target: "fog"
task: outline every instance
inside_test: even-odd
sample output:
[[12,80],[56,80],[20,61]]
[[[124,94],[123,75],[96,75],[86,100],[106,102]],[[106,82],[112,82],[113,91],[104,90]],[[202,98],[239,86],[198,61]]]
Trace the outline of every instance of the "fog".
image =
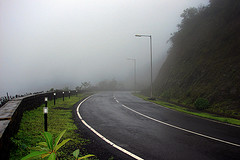
[[10,95],[46,90],[53,88],[60,89],[67,86],[72,90],[83,81],[90,81],[93,85],[103,80],[109,80],[114,79],[127,84],[130,88],[133,81],[133,62],[126,59],[134,57],[137,61],[137,82],[139,86],[146,87],[149,85],[150,77],[150,59],[149,38],[138,38],[133,35],[138,34],[151,34],[153,44],[153,75],[156,76],[161,66],[165,59],[169,45],[167,42],[173,32],[177,31],[177,26],[181,21],[180,15],[187,7],[195,7],[208,4],[208,0],[118,0],[12,0],[0,0],[0,96],[5,95],[7,91]]

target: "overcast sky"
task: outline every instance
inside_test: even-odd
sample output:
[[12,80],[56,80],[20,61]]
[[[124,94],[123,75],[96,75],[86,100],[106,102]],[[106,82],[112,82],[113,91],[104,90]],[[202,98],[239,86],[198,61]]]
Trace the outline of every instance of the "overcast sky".
[[47,90],[53,87],[60,89],[67,86],[73,89],[84,81],[89,81],[93,84],[106,79],[115,79],[121,81],[131,80],[133,73],[133,63],[126,58],[137,58],[137,67],[138,81],[147,86],[150,78],[144,79],[144,77],[149,77],[150,67],[149,38],[138,38],[133,35],[138,34],[151,34],[153,38],[153,64],[154,76],[156,76],[163,61],[169,46],[166,42],[170,38],[170,34],[177,31],[177,26],[181,21],[180,15],[187,7],[198,7],[200,4],[207,5],[209,0],[0,0],[0,96],[5,95],[7,91],[11,95],[29,92]]

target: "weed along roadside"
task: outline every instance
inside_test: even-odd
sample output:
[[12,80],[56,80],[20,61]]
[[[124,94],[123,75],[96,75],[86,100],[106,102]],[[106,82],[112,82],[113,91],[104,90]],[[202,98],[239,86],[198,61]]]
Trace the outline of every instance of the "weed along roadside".
[[[76,96],[71,94],[71,98],[68,98],[63,101],[61,98],[56,99],[56,103],[54,106],[54,100],[50,100],[47,105],[48,109],[47,123],[48,132],[44,132],[44,117],[43,112],[44,104],[37,108],[29,111],[25,111],[23,114],[18,132],[11,138],[12,146],[10,152],[10,159],[20,159],[26,156],[31,152],[32,154],[32,147],[38,146],[44,142],[49,142],[45,141],[46,137],[46,133],[51,136],[52,134],[53,139],[59,139],[59,134],[66,130],[60,138],[65,139],[70,139],[69,141],[60,147],[57,151],[57,155],[53,154],[47,156],[52,157],[56,156],[60,159],[73,159],[73,153],[75,150],[75,156],[82,157],[80,156],[88,155],[87,151],[80,146],[86,145],[89,141],[89,140],[82,138],[80,134],[77,131],[78,129],[74,123],[72,115],[72,109],[73,105],[88,96],[87,94],[79,94]],[[79,154],[76,154],[77,151],[79,148]],[[52,143],[56,143],[53,141],[52,139]],[[61,143],[59,140],[59,146]]]
[[[69,138],[61,141],[63,142],[59,143],[61,139],[66,131],[65,129],[64,131],[59,134],[55,140],[53,140],[53,137],[51,133],[45,131],[43,134],[45,139],[45,142],[41,142],[37,144],[39,146],[33,147],[30,149],[35,150],[26,156],[21,159],[22,160],[24,160],[36,158],[41,159],[48,158],[48,160],[54,160],[58,159],[57,156],[58,156],[58,152],[56,152],[68,142],[72,139]],[[90,154],[85,156],[79,157],[78,158],[79,153],[79,149],[78,149],[73,152],[73,156],[77,159],[86,159],[84,158],[94,157],[94,155]]]
[[191,111],[189,108],[181,107],[177,105],[167,102],[157,99],[153,100],[149,100],[148,97],[145,96],[141,94],[134,94],[134,95],[147,101],[149,101],[158,104],[167,108],[168,108],[181,112],[192,115],[196,116],[213,120],[220,122],[229,124],[233,125],[237,125],[240,126],[240,120],[232,118],[224,117],[217,115],[209,113],[203,112],[204,111],[199,111],[191,109]]

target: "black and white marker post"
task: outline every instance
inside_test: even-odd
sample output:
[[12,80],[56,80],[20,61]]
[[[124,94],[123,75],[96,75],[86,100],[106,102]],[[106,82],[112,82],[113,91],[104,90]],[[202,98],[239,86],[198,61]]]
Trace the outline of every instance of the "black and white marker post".
[[9,100],[9,96],[7,91],[7,100]]
[[78,96],[78,91],[76,89],[76,96]]
[[69,100],[70,98],[70,90],[69,92]]
[[62,92],[63,94],[63,102],[64,100],[64,92]]
[[54,95],[54,104],[55,106],[56,98],[56,93],[52,94]]
[[44,116],[44,129],[46,133],[47,131],[47,118],[48,110],[47,103],[48,99],[49,98],[45,97],[45,107],[43,108]]

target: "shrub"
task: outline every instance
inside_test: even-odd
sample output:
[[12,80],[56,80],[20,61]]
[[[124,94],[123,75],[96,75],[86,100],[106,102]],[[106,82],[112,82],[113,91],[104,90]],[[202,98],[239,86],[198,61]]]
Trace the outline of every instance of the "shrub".
[[57,157],[57,152],[59,148],[60,148],[67,143],[70,139],[67,139],[63,140],[59,145],[59,142],[62,137],[66,131],[65,129],[64,131],[59,134],[59,135],[55,140],[55,142],[53,141],[52,134],[48,132],[44,132],[43,134],[46,141],[47,142],[42,142],[38,143],[38,146],[31,148],[37,151],[33,152],[32,152],[28,155],[22,158],[21,160],[25,160],[35,158],[43,159],[41,158],[50,157],[47,159],[51,160],[55,160]]
[[195,102],[194,103],[195,108],[198,110],[203,110],[209,108],[209,101],[207,99],[203,98],[197,98]]
[[167,92],[163,92],[161,95],[162,98],[168,100],[171,98],[171,92],[169,91],[165,91]]
[[[54,142],[52,134],[48,132],[44,132],[43,135],[46,141],[47,142],[42,142],[38,143],[38,146],[32,148],[32,149],[37,151],[32,152],[28,155],[22,158],[21,160],[36,159],[44,159],[48,158],[48,160],[54,160],[58,159],[57,156],[57,151],[69,141],[71,140],[69,139],[65,139],[60,143],[59,144],[60,140],[66,131],[65,129],[64,131],[60,133],[58,137],[57,137]],[[90,157],[94,157],[95,155],[90,154],[80,157],[79,156],[79,149],[78,149],[73,152],[74,159],[79,160],[86,159],[86,160]]]
[[85,156],[79,157],[79,149],[75,150],[73,153],[73,157],[74,155],[75,159],[76,160],[88,159],[89,157],[93,157],[96,155],[89,154]]

